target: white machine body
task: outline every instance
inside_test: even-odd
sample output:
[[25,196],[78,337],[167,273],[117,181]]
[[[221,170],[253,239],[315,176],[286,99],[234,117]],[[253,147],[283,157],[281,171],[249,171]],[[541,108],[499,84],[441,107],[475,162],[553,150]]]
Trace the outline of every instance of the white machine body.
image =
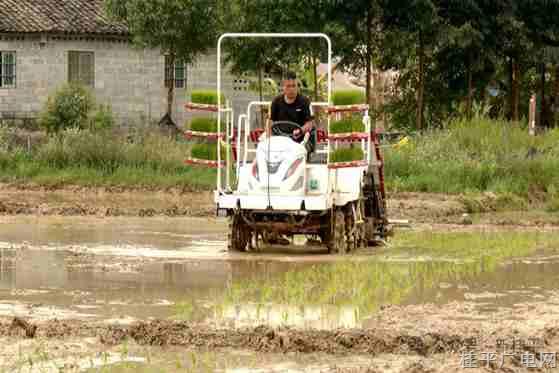
[[[341,168],[330,167],[329,158],[330,151],[337,147],[335,141],[328,140],[322,148],[317,147],[316,151],[326,157],[325,162],[318,164],[308,164],[306,147],[285,136],[261,136],[255,149],[251,149],[247,139],[251,130],[251,111],[256,107],[268,106],[271,102],[250,102],[246,113],[239,116],[238,123],[235,129],[232,115],[227,116],[225,133],[229,139],[233,139],[233,132],[238,130],[235,145],[237,152],[236,166],[229,158],[229,151],[224,173],[218,169],[215,197],[218,212],[235,209],[260,210],[279,210],[293,213],[325,211],[335,206],[343,206],[350,202],[360,200],[365,174],[369,167],[376,164],[374,148],[370,136],[358,143],[364,152],[364,158],[358,165]],[[220,37],[217,50],[218,126],[219,131],[222,115],[230,114],[230,109],[221,109],[221,43],[227,38],[316,38],[325,40],[328,46],[327,101],[310,103],[312,107],[331,107],[332,49],[331,42],[327,35],[312,33],[299,34],[295,33],[250,34],[228,33]],[[371,133],[370,119],[366,110],[363,119],[367,133]],[[236,182],[230,182],[230,170],[236,169]],[[253,159],[249,160],[247,154],[254,154]],[[223,173],[227,174],[223,182]],[[328,132],[330,124],[328,117]]]

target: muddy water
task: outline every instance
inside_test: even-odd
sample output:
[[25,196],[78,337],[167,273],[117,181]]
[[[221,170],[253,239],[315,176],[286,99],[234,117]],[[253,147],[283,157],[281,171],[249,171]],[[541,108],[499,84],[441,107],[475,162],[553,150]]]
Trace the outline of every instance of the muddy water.
[[474,276],[467,276],[460,278],[449,276],[448,281],[438,283],[434,286],[426,286],[420,282],[403,304],[415,304],[430,303],[441,304],[453,301],[474,301],[483,309],[491,311],[501,307],[512,307],[519,303],[545,300],[551,293],[559,288],[559,256],[536,252],[531,257],[511,259],[499,264],[495,271],[482,271]]
[[209,219],[121,218],[102,219],[50,217],[3,217],[0,226],[0,316],[22,315],[37,318],[101,318],[125,322],[137,319],[170,317],[175,314],[177,302],[185,302],[196,310],[193,314],[202,315],[207,312],[205,304],[234,280],[266,277],[305,265],[296,263],[297,258],[280,254],[270,254],[274,261],[264,260],[262,256],[231,256],[226,251],[224,222]]
[[[190,320],[219,326],[236,327],[260,324],[281,325],[328,329],[340,327],[359,327],[367,325],[367,320],[379,305],[390,303],[410,304],[431,303],[443,304],[452,301],[472,301],[488,312],[500,307],[509,307],[519,302],[544,299],[548,293],[559,286],[559,257],[538,252],[531,257],[513,260],[493,266],[478,261],[472,270],[469,263],[454,263],[422,258],[408,258],[404,261],[390,259],[388,250],[372,251],[350,258],[355,260],[381,263],[380,270],[392,276],[373,293],[355,293],[352,302],[339,304],[325,293],[322,304],[301,304],[291,305],[262,302],[256,297],[241,298],[220,302],[232,287],[271,282],[289,273],[320,267],[328,271],[342,259],[326,255],[313,247],[291,247],[281,252],[273,248],[259,254],[229,255],[225,249],[225,222],[212,219],[154,218],[119,218],[1,217],[0,224],[0,316],[20,315],[36,319],[59,318],[78,318],[124,322],[140,319],[173,317],[178,314]],[[413,281],[404,281],[413,272]]]
[[223,249],[223,237],[226,227],[226,223],[215,219],[197,218],[182,219],[154,218],[147,219],[131,217],[101,219],[85,217],[43,217],[37,216],[11,217],[0,217],[0,242],[7,242],[15,244],[28,243],[34,246],[48,245],[54,247],[77,245],[88,247],[97,247],[108,245],[115,247],[124,246],[155,248],[159,250],[186,249],[192,249],[201,244],[205,246],[213,246],[212,243],[218,242]]
[[[131,372],[190,372],[266,373],[279,373],[290,372],[294,373],[313,372],[331,373],[338,372],[365,372],[374,364],[370,356],[363,355],[335,356],[324,354],[261,354],[257,356],[247,351],[222,351],[218,354],[210,351],[187,351],[170,348],[163,349],[151,347],[149,353],[153,358],[151,362],[126,362],[110,365],[110,372],[118,373]],[[146,356],[146,351],[139,350],[134,352],[141,356]],[[95,368],[85,372],[99,372]],[[386,358],[385,368],[390,366]]]

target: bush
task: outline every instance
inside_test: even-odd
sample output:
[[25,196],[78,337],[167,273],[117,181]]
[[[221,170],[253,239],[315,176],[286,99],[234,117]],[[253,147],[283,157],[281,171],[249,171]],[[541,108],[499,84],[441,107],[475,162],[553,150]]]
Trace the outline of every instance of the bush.
[[90,129],[94,130],[106,130],[114,127],[115,122],[112,110],[110,105],[99,105],[95,113],[91,119]]
[[[190,128],[192,131],[203,132],[208,132],[213,133],[217,132],[217,119],[211,118],[201,117],[193,118],[190,122]],[[225,129],[222,125],[222,131]]]
[[332,93],[332,100],[334,105],[347,105],[362,104],[366,103],[366,99],[365,92],[360,90],[337,90]]
[[341,120],[330,123],[330,133],[336,134],[337,133],[360,132],[365,132],[365,126],[361,119],[357,118],[346,118]]
[[[217,92],[213,90],[193,90],[191,94],[191,102],[200,104],[217,105]],[[222,93],[221,98],[222,105],[225,103],[225,98]]]
[[47,143],[37,151],[36,160],[51,167],[58,168],[79,167],[92,168],[108,172],[112,172],[117,168],[122,166],[140,168],[146,168],[170,172],[181,169],[189,147],[172,139],[153,133],[141,133],[127,140],[110,132],[95,133],[88,130],[68,129],[63,132],[62,136],[50,137]]
[[364,160],[364,151],[360,148],[342,148],[334,150],[330,153],[330,163],[343,162],[347,162],[359,160]]
[[49,97],[40,121],[42,125],[48,133],[57,133],[62,130],[70,128],[86,128],[88,124],[88,119],[92,110],[95,106],[94,99],[89,89],[81,85],[75,84],[66,84]]
[[[192,158],[208,160],[217,160],[217,144],[203,144],[196,144],[192,146],[191,150],[191,154]],[[224,160],[226,156],[226,147],[222,145],[221,150],[221,159]]]

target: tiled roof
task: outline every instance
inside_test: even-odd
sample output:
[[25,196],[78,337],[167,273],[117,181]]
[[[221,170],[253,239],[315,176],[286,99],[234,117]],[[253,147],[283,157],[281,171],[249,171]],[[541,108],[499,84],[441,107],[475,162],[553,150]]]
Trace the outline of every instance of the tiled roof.
[[31,33],[45,32],[50,33],[91,34],[114,35],[127,35],[128,31],[125,25],[113,22],[104,14],[103,5],[103,0],[0,0],[0,32]]

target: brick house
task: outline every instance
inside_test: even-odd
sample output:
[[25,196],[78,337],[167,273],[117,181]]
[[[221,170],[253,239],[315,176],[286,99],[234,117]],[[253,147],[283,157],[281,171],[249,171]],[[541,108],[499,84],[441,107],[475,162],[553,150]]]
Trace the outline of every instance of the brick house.
[[[176,88],[173,118],[177,124],[183,124],[190,114],[185,112],[184,105],[188,89],[199,88],[215,88],[216,72],[216,55],[211,53],[202,57],[193,65],[178,64],[169,66],[164,55],[158,49],[138,49],[130,43],[130,35],[125,25],[113,22],[103,13],[103,0],[0,0],[0,122],[5,123],[18,122],[36,119],[50,94],[66,82],[78,81],[92,88],[98,104],[110,104],[118,123],[130,125],[148,121],[159,121],[166,112],[167,84],[174,82]],[[248,89],[249,83],[247,79],[224,74],[224,93],[236,93],[236,113],[251,99],[255,99],[255,94]]]

